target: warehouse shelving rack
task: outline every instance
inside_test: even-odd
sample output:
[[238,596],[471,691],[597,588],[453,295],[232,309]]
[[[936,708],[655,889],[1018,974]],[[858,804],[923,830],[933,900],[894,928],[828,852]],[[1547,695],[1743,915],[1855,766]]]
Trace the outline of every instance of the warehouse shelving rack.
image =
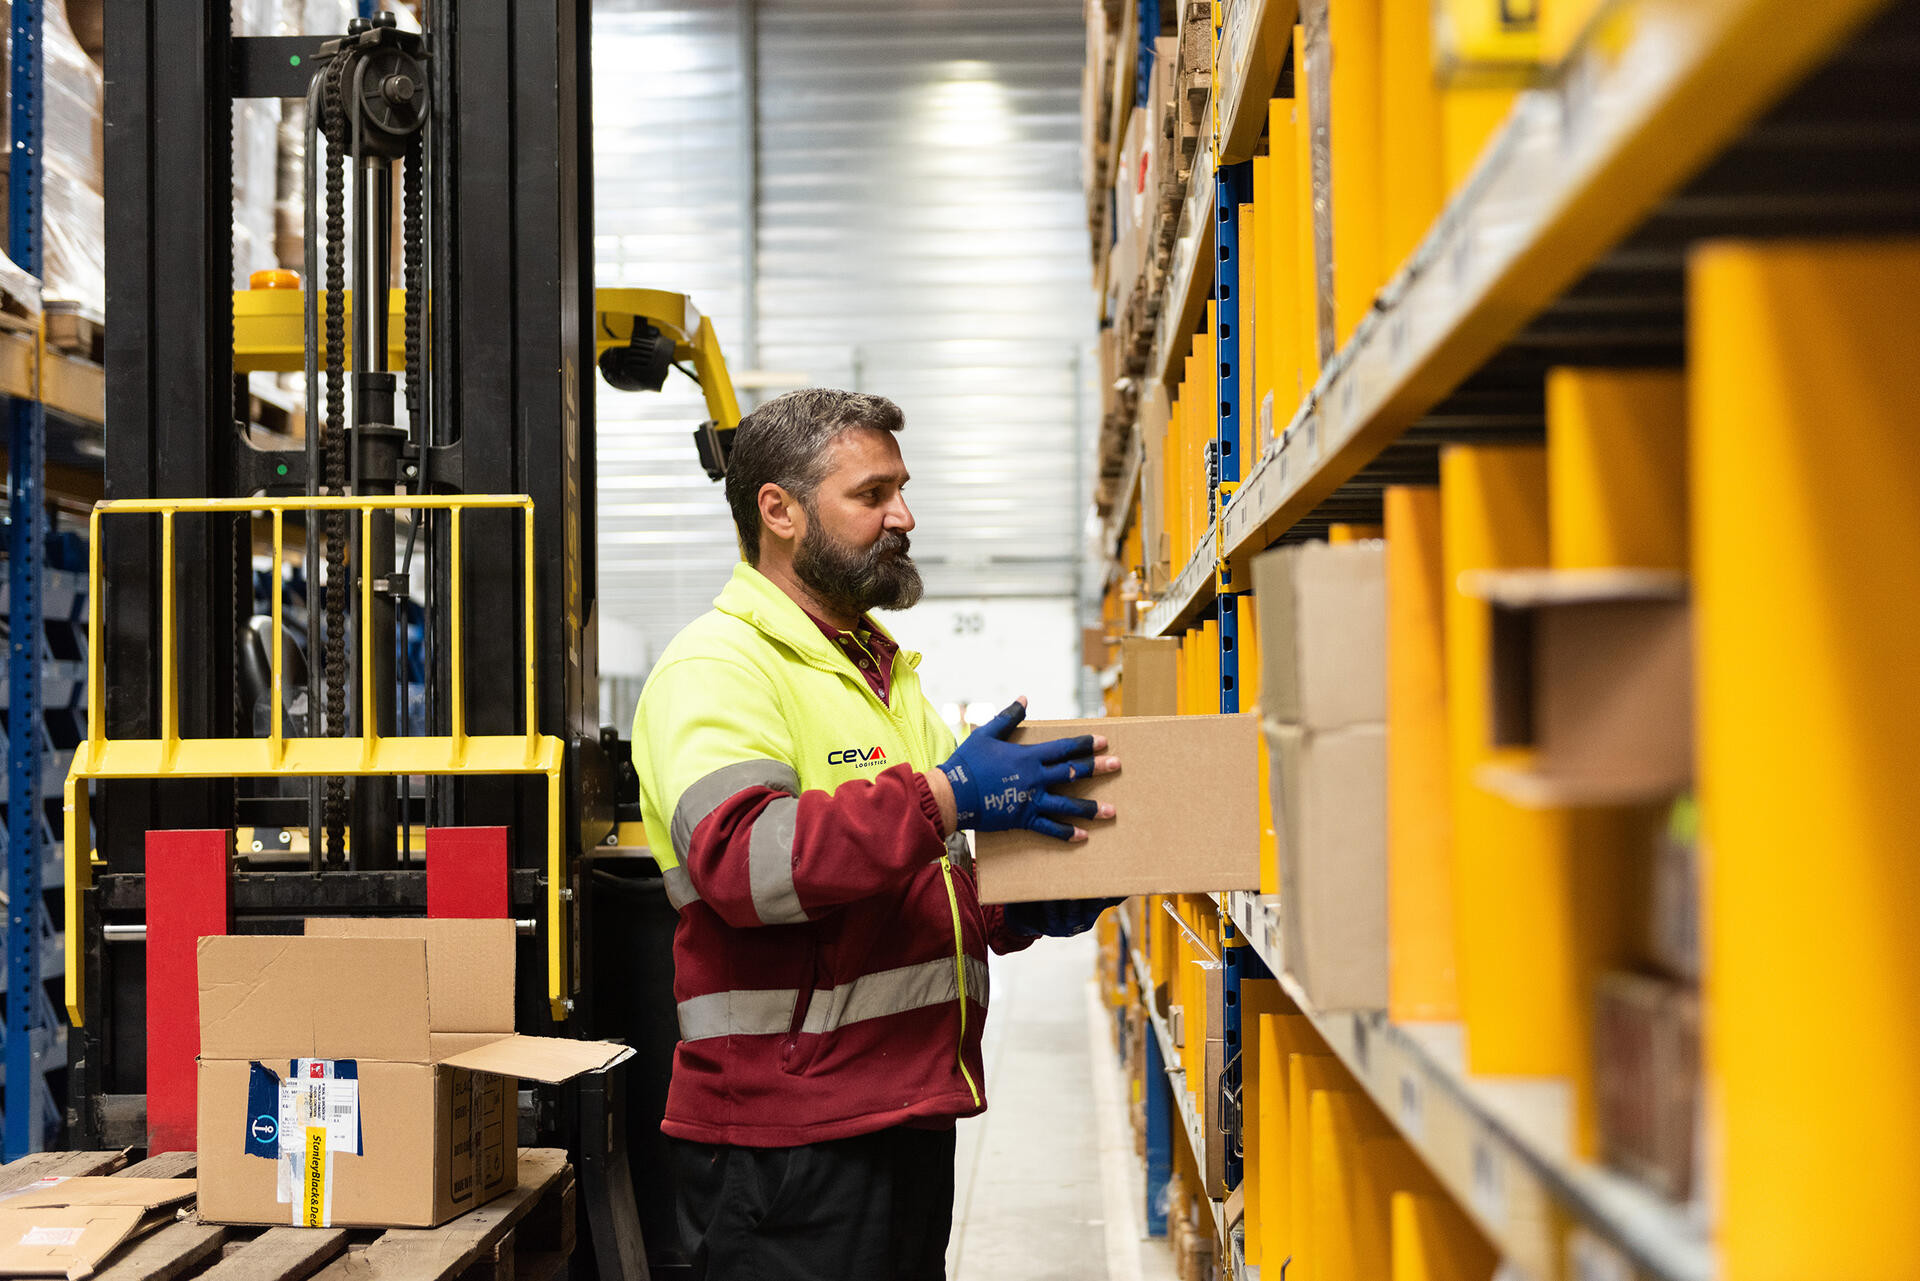
[[[1753,120],[1884,5],[1884,0],[1837,0],[1812,7],[1770,0],[1616,0],[1550,83],[1522,95],[1472,177],[1309,393],[1142,624],[1146,634],[1175,634],[1207,607],[1215,587],[1218,554],[1240,563],[1282,538],[1318,531],[1302,524],[1389,446],[1434,415],[1443,429],[1447,397],[1512,344],[1551,328],[1556,303],[1592,314],[1630,299],[1646,282],[1628,254],[1602,259]],[[1192,216],[1217,183],[1212,165],[1196,165],[1149,373],[1165,382],[1204,308],[1206,275],[1192,267],[1212,250],[1213,231]],[[1679,331],[1657,325],[1631,333],[1631,348],[1678,347]],[[1643,254],[1670,258],[1674,228],[1662,225]],[[1227,77],[1220,92],[1235,103],[1263,89]],[[1702,190],[1699,203],[1727,197]]]
[[[62,874],[52,814],[57,815],[75,727],[84,717],[86,686],[84,644],[85,577],[70,564],[49,564],[45,513],[51,425],[58,461],[98,465],[104,419],[104,371],[101,365],[46,347],[43,317],[35,306],[32,324],[0,328],[0,392],[8,420],[9,512],[6,600],[8,623],[6,901],[6,966],[4,1154],[8,1161],[42,1148],[61,1123],[50,1078],[66,1069],[66,1026],[44,983],[60,976],[66,950],[44,896],[60,887]],[[37,279],[43,267],[43,62],[41,28],[44,0],[14,0],[10,16],[11,137],[7,248],[13,263]],[[63,639],[61,654],[50,648],[50,635]]]
[[[1249,198],[1238,175],[1254,144],[1241,126],[1272,84],[1248,74],[1234,51],[1273,37],[1263,23],[1294,24],[1292,3],[1232,3],[1224,18],[1245,36],[1216,35],[1215,148],[1193,167],[1143,384],[1171,386],[1212,299],[1216,302],[1219,389],[1209,525],[1136,627],[1144,635],[1197,637],[1200,623],[1217,622],[1224,639],[1253,556],[1275,544],[1323,535],[1331,521],[1377,518],[1380,487],[1416,476],[1431,484],[1441,443],[1538,442],[1544,407],[1488,372],[1539,376],[1550,364],[1679,365],[1685,338],[1682,278],[1688,247],[1712,236],[1911,232],[1920,222],[1911,96],[1899,121],[1883,121],[1871,164],[1802,164],[1822,146],[1859,146],[1861,121],[1821,117],[1848,94],[1849,58],[1913,59],[1914,6],[1867,0],[1805,6],[1775,0],[1603,0],[1564,60],[1519,97],[1474,169],[1259,459],[1238,458],[1236,213]],[[1394,1025],[1383,1012],[1322,1014],[1283,970],[1277,898],[1240,892],[1213,896],[1225,936],[1273,974],[1339,1060],[1507,1261],[1502,1278],[1594,1277],[1705,1281],[1719,1271],[1708,1227],[1699,1216],[1569,1152],[1566,1089],[1548,1081],[1493,1081],[1468,1075],[1458,1024]],[[1118,560],[1141,510],[1143,446],[1137,422],[1125,447],[1120,489],[1104,525],[1105,549]],[[1192,1117],[1135,938],[1126,948],[1176,1107],[1199,1158],[1198,1118]],[[1237,710],[1236,647],[1223,640],[1221,710]]]

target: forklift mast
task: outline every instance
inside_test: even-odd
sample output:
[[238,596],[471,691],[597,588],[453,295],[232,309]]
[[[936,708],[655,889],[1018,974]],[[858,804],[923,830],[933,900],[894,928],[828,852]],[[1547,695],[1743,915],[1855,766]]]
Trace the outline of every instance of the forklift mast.
[[[589,7],[574,0],[462,0],[427,5],[424,239],[427,263],[426,389],[411,448],[430,461],[434,491],[454,495],[526,495],[536,514],[529,548],[517,519],[471,519],[463,532],[465,733],[480,736],[534,732],[563,744],[561,863],[567,883],[549,899],[547,794],[541,776],[430,776],[414,825],[506,828],[511,915],[524,922],[517,1016],[522,1030],[547,1032],[583,1007],[577,911],[580,860],[613,826],[615,773],[598,721]],[[299,450],[266,450],[246,432],[245,380],[235,372],[231,103],[239,97],[305,97],[326,42],[344,34],[235,38],[226,0],[106,0],[107,368],[106,487],[107,500],[232,498],[307,493],[310,466]],[[245,514],[184,510],[172,521],[173,555],[163,563],[158,520],[109,519],[101,523],[103,687],[92,698],[108,739],[156,739],[166,732],[162,690],[173,677],[178,739],[227,739],[251,734],[242,642],[255,609],[253,521]],[[146,963],[141,949],[108,944],[145,924],[149,833],[307,825],[308,800],[221,777],[104,778],[93,783],[93,881],[78,903],[85,1018],[71,1041],[69,1141],[92,1147],[146,1144]],[[227,886],[236,929],[290,929],[302,915],[423,911],[426,873],[404,844],[359,840],[344,861],[276,872],[235,865]],[[445,656],[454,642],[448,528],[441,520],[423,541],[426,648]],[[451,675],[445,660],[428,667],[428,734],[448,734]],[[550,1001],[544,959],[553,941],[572,989]],[[562,1136],[571,1123],[552,1100],[536,1116],[537,1133]],[[162,581],[174,577],[172,646],[165,645]],[[498,624],[531,610],[530,629]]]

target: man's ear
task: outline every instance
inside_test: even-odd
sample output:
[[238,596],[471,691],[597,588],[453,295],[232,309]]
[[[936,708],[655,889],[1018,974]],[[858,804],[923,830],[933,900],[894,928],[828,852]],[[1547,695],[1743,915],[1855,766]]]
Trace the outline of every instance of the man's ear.
[[758,494],[758,511],[765,530],[783,542],[796,541],[805,531],[805,516],[799,502],[779,485],[770,482],[763,485]]

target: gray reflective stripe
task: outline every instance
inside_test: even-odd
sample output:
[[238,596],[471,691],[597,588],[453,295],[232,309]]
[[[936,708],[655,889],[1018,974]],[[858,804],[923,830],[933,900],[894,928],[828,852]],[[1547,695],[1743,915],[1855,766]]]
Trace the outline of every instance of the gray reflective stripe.
[[795,797],[782,797],[769,803],[754,821],[748,849],[751,898],[756,914],[764,926],[803,923],[809,919],[798,898],[793,869],[793,848],[798,801]]
[[690,875],[684,866],[677,865],[662,870],[665,893],[671,905],[677,910],[683,909],[691,903],[699,901],[700,897],[692,882]]
[[[952,956],[871,974],[830,990],[814,990],[801,1030],[820,1035],[859,1022],[958,1000],[959,979]],[[797,991],[785,989],[715,993],[679,1003],[678,1010],[683,1041],[726,1035],[784,1035],[791,1025]],[[965,960],[967,997],[984,1008],[988,1001],[989,979],[987,963],[969,956]]]
[[957,831],[946,839],[945,845],[948,856],[954,865],[971,872],[974,867],[974,856],[965,832]]
[[693,831],[723,803],[744,789],[759,786],[796,795],[800,790],[796,772],[783,762],[766,759],[740,761],[723,767],[697,780],[683,791],[677,803],[670,826],[674,852],[683,860],[687,858]]
[[749,990],[709,994],[677,1003],[677,1013],[682,1040],[690,1041],[729,1035],[785,1034],[791,1024],[797,996],[795,989],[781,990]]

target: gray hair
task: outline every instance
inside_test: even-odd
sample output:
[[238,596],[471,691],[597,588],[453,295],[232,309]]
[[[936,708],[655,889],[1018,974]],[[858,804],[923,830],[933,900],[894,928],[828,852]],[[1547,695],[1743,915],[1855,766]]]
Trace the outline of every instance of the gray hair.
[[827,474],[828,446],[844,432],[858,428],[899,432],[905,427],[903,412],[896,403],[882,396],[825,388],[808,388],[788,392],[767,401],[741,420],[731,443],[724,486],[743,556],[750,566],[759,563],[761,524],[757,496],[768,482],[779,486],[810,511],[816,491]]

